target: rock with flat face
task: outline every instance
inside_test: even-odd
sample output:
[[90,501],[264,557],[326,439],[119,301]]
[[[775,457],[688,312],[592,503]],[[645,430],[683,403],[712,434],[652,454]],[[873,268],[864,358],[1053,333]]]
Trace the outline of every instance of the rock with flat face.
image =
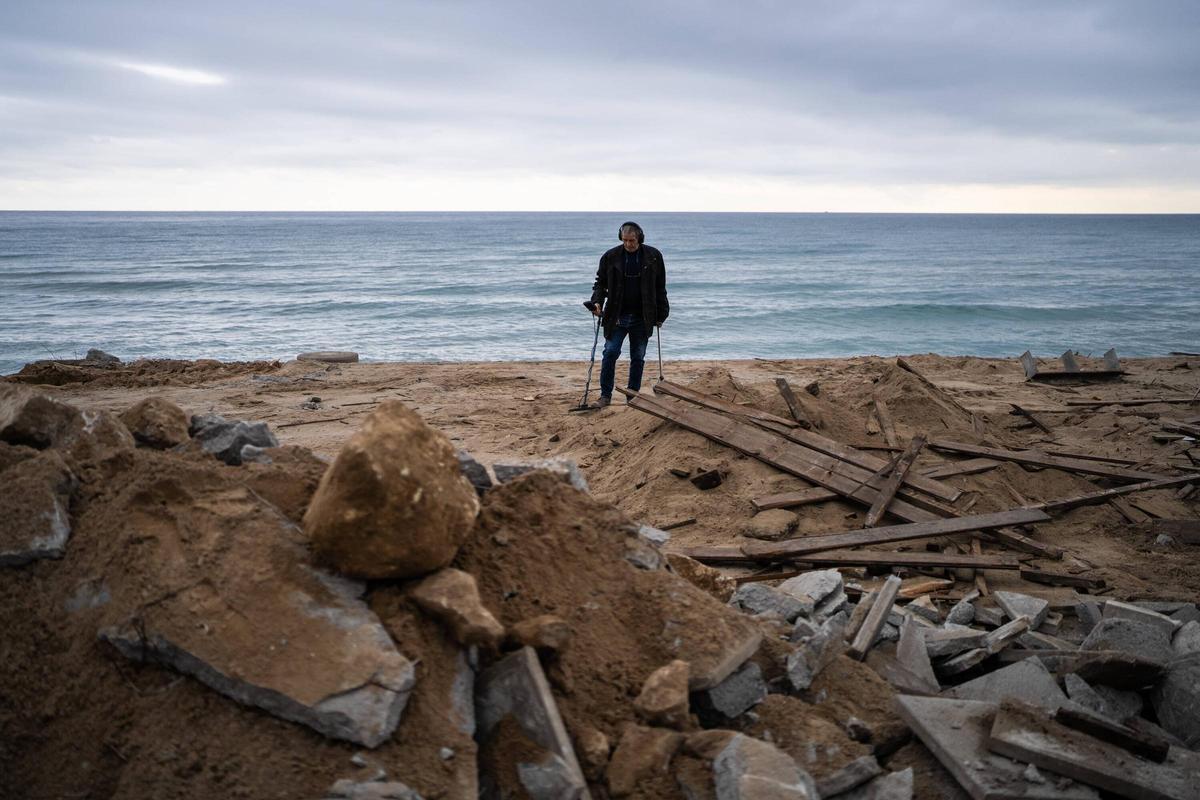
[[265,422],[250,422],[239,420],[227,420],[217,415],[208,415],[201,417],[193,417],[190,428],[194,439],[202,449],[227,464],[236,466],[242,464],[242,454],[247,446],[266,448],[278,447],[279,443]]
[[44,449],[60,443],[65,436],[81,424],[80,413],[76,408],[30,389],[13,385],[0,384],[0,440],[12,444]]
[[412,590],[411,596],[421,609],[449,627],[457,641],[464,646],[481,646],[495,651],[505,635],[505,628],[482,603],[474,577],[468,573],[447,567],[419,582]]
[[717,800],[806,800],[819,800],[814,779],[788,755],[771,744],[742,734],[735,734],[713,760],[713,772]]
[[0,470],[0,550],[0,567],[22,565],[38,559],[63,557],[71,532],[69,509],[70,496],[76,484],[75,478],[58,453],[52,450],[38,452],[23,448],[16,448],[0,443],[9,456],[6,461],[16,462]]
[[702,720],[717,725],[736,718],[765,699],[767,695],[767,687],[758,664],[749,660],[739,669],[720,683],[708,690],[698,693],[696,705]]
[[1110,618],[1101,620],[1088,635],[1081,646],[1081,650],[1092,651],[1117,650],[1142,659],[1161,664],[1167,664],[1172,659],[1172,650],[1169,635],[1161,628],[1121,618]]
[[1068,704],[1068,700],[1049,671],[1035,656],[1014,663],[948,690],[945,695],[961,699],[990,702],[998,702],[1003,699],[1012,697],[1049,710],[1054,710]]
[[666,774],[671,761],[683,742],[683,736],[676,731],[660,728],[653,728],[630,724],[625,727],[620,740],[606,771],[606,777],[612,797],[622,797],[632,794],[640,782],[655,775]]
[[818,605],[844,588],[841,573],[834,569],[807,572],[787,580],[778,586],[778,591],[800,598],[807,598],[813,603]]
[[730,605],[740,609],[751,615],[775,614],[789,622],[795,621],[797,617],[810,615],[814,609],[814,603],[806,597],[798,597],[772,588],[761,583],[753,582],[739,586],[730,600]]
[[785,509],[771,509],[757,514],[743,525],[741,532],[744,537],[773,541],[785,538],[791,535],[796,531],[799,521],[798,515]]
[[683,729],[688,724],[689,700],[688,686],[689,678],[689,666],[686,661],[675,660],[653,672],[646,680],[639,695],[634,702],[634,708],[642,718],[650,724],[677,729]]
[[1049,603],[1043,599],[1019,593],[1003,591],[993,592],[993,599],[1009,619],[1013,620],[1021,616],[1028,616],[1030,620],[1030,628],[1036,630],[1045,621],[1049,611]]
[[560,617],[548,614],[524,619],[513,625],[510,631],[510,638],[519,645],[532,647],[541,654],[561,654],[566,652],[574,635],[570,625]]
[[305,516],[305,528],[320,563],[354,577],[377,578],[417,577],[447,566],[467,537],[480,507],[476,492],[460,471],[456,452],[448,440],[400,402],[392,401],[381,404],[365,421],[361,430],[351,437],[321,481]]
[[189,439],[187,414],[180,407],[162,398],[150,397],[141,401],[124,412],[119,417],[139,444],[158,449],[167,449],[185,443]]

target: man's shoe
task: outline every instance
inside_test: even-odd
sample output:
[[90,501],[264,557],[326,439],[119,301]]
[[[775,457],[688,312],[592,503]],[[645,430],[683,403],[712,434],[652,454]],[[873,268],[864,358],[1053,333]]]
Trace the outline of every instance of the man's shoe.
[[608,407],[611,403],[611,397],[601,396],[597,402],[597,407]]

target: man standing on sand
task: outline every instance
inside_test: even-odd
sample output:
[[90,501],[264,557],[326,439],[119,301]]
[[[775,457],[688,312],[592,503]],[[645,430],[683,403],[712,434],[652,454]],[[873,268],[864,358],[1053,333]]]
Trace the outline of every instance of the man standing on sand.
[[665,283],[665,268],[661,251],[644,244],[645,234],[637,223],[630,221],[620,226],[619,235],[622,244],[607,251],[601,256],[590,302],[591,312],[602,320],[605,340],[600,378],[600,406],[610,405],[615,381],[615,368],[625,337],[629,338],[630,359],[628,389],[640,391],[645,353],[653,327],[660,326],[668,316],[669,308]]

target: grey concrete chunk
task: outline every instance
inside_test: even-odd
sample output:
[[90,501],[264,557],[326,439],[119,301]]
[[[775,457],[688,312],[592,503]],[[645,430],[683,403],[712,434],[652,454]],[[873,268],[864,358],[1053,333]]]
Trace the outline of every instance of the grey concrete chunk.
[[813,778],[787,754],[770,744],[742,734],[736,734],[712,761],[716,800],[820,800]]
[[965,651],[982,646],[987,636],[986,632],[965,628],[946,628],[935,630],[930,630],[925,633],[924,639],[929,657],[934,659],[952,656]]
[[906,607],[907,611],[912,614],[918,615],[931,622],[937,623],[941,623],[941,615],[931,599],[926,595],[922,595],[909,603]]
[[843,590],[843,579],[840,573],[835,569],[809,571],[788,580],[779,585],[778,590],[798,598],[809,598],[815,605],[820,606],[823,601],[836,594],[839,590]]
[[420,794],[403,783],[395,781],[382,780],[359,782],[349,779],[342,779],[335,782],[326,793],[324,800],[423,800]]
[[929,691],[936,692],[940,687],[932,666],[924,638],[926,630],[910,619],[901,628],[895,656],[902,666],[919,679],[927,686]]
[[461,471],[475,489],[477,493],[481,495],[493,486],[493,481],[485,466],[479,462],[466,450],[458,450],[456,454]]
[[[809,688],[816,676],[845,650],[845,632],[848,617],[844,612],[840,612],[829,619],[810,636],[800,639],[797,646],[787,658],[786,667],[789,682],[795,691],[801,691]],[[798,628],[801,621],[797,620]]]
[[[358,589],[351,582],[327,576],[320,582],[328,592],[305,584],[284,584],[276,591],[252,595],[254,604],[236,592],[216,597],[207,585],[189,588],[156,605],[154,614],[102,629],[98,636],[130,659],[158,661],[194,678],[238,702],[263,709],[276,716],[306,725],[329,737],[353,742],[373,748],[387,740],[396,728],[415,681],[415,665],[399,653],[383,625],[358,597]],[[274,642],[275,658],[258,658],[221,645],[221,632],[230,626],[230,615],[237,615],[236,629],[256,642]],[[299,675],[291,664],[291,652],[304,653],[305,669]]]
[[547,752],[542,760],[535,763],[517,763],[518,779],[532,800],[575,800],[581,797],[587,788],[582,776],[572,769],[568,763],[555,753]]
[[969,625],[974,621],[976,611],[973,601],[978,598],[979,594],[978,590],[972,590],[951,608],[946,617],[946,621],[947,625],[953,624],[958,625]]
[[[496,663],[481,674],[476,684],[476,721],[479,740],[484,741],[503,717],[512,715],[526,736],[541,748],[559,757],[578,782],[584,782],[583,773],[547,680],[533,648],[524,647]],[[581,796],[588,797],[586,788]]]
[[940,662],[935,667],[935,672],[944,679],[963,673],[983,663],[991,655],[985,648],[976,648],[962,653]]
[[842,794],[835,796],[840,800],[912,800],[913,794],[913,771],[911,767],[903,770],[886,774],[876,778],[865,784]]
[[1103,611],[1103,619],[1126,619],[1159,628],[1170,638],[1182,623],[1160,613],[1132,604],[1114,600],[1110,600],[1105,603]]
[[715,725],[721,725],[740,716],[751,708],[764,700],[767,695],[767,687],[758,664],[749,661],[719,684],[707,690],[697,693],[694,704],[702,720],[709,720]]
[[753,615],[768,614],[777,614],[789,622],[794,622],[800,615],[809,616],[815,607],[811,598],[794,596],[757,582],[743,584],[737,588],[729,602],[730,605]]
[[996,702],[1009,697],[1014,697],[1034,705],[1050,710],[1054,710],[1068,703],[1068,699],[1041,661],[1034,657],[1004,667],[946,691],[947,696],[969,700]]
[[996,603],[1010,620],[1022,616],[1030,617],[1031,628],[1036,630],[1045,622],[1049,609],[1049,603],[1043,599],[1019,593],[1003,591],[993,592],[993,597]]
[[1068,673],[1063,679],[1067,693],[1072,701],[1087,709],[1116,722],[1122,724],[1141,713],[1143,706],[1142,697],[1137,692],[1121,690],[1102,685],[1092,686],[1075,673]]
[[71,533],[69,509],[70,498],[77,481],[60,456],[52,451],[45,451],[14,464],[0,472],[0,533],[0,567],[20,566],[41,559],[56,559],[64,556]]
[[1190,603],[1185,606],[1169,614],[1170,618],[1183,623],[1194,621],[1200,622],[1200,611],[1195,604]]
[[565,481],[581,492],[589,492],[589,488],[586,478],[573,460],[564,458],[550,458],[522,463],[494,463],[492,468],[498,483],[506,483],[520,476],[536,470],[547,470],[557,474]]
[[1005,618],[1003,612],[996,608],[988,606],[975,605],[974,623],[989,626],[994,628],[999,627],[1004,624]]
[[1172,646],[1174,654],[1179,657],[1200,653],[1200,622],[1194,621],[1189,621],[1178,630],[1172,640]]
[[1029,779],[1025,774],[1027,765],[988,751],[988,738],[998,707],[993,703],[965,700],[901,696],[896,699],[897,711],[922,742],[972,798],[979,800],[1097,800],[1099,794],[1092,788],[1056,776],[1044,782]]
[[1080,602],[1075,605],[1075,612],[1078,619],[1081,632],[1086,636],[1100,621],[1102,617],[1102,613],[1100,607],[1097,603],[1084,601]]
[[100,608],[111,602],[111,594],[107,585],[101,579],[84,581],[80,583],[73,594],[64,603],[64,609],[70,613],[75,613],[88,609]]
[[874,756],[868,755],[857,758],[837,771],[815,782],[820,796],[824,800],[849,791],[880,775],[883,771]]
[[241,454],[244,447],[248,445],[264,448],[278,447],[279,443],[265,422],[231,421],[217,415],[192,416],[190,429],[194,440],[198,442],[204,450],[227,464],[238,465],[242,463]]
[[1118,650],[1154,662],[1164,664],[1170,661],[1173,655],[1169,634],[1162,628],[1122,618],[1103,619],[1086,637],[1080,649],[1093,651],[1108,650]]
[[1149,696],[1161,727],[1182,740],[1188,748],[1200,749],[1200,657],[1192,655],[1171,666],[1165,677]]

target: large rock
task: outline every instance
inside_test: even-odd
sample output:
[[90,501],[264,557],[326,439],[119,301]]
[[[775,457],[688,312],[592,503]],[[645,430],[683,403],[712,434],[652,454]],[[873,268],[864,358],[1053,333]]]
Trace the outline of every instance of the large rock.
[[738,587],[736,581],[717,569],[703,564],[684,555],[667,552],[666,556],[670,569],[678,575],[722,602],[728,602]]
[[0,440],[11,444],[28,446],[38,449],[45,449],[61,442],[63,438],[80,425],[80,412],[71,406],[29,389],[12,385],[0,384]]
[[148,397],[122,413],[119,417],[139,444],[158,449],[167,449],[187,442],[189,437],[187,415],[180,407],[160,397]]
[[689,720],[689,696],[688,692],[689,666],[685,661],[675,660],[652,673],[646,680],[639,695],[634,702],[634,708],[642,718],[650,724],[679,729],[685,728]]
[[448,440],[397,400],[381,404],[350,439],[320,483],[305,516],[305,528],[318,561],[346,574],[366,578],[415,577],[449,565],[468,535],[480,505],[475,491],[461,473],[455,450]]
[[696,705],[702,721],[710,728],[735,719],[766,698],[768,692],[759,664],[749,660],[738,670],[717,685],[707,690],[697,693]]
[[279,443],[265,422],[250,422],[239,420],[228,420],[217,415],[192,416],[190,428],[191,435],[202,449],[227,464],[235,466],[243,463],[243,454],[248,448],[269,448],[278,447]]
[[613,797],[623,797],[632,794],[642,782],[657,775],[665,775],[672,759],[683,743],[683,736],[676,731],[629,724],[624,729],[619,743],[606,770],[606,776],[610,792]]
[[1122,618],[1108,618],[1100,621],[1085,639],[1080,649],[1086,651],[1117,650],[1159,664],[1165,664],[1172,659],[1172,650],[1169,635],[1161,628]]
[[474,577],[463,571],[446,568],[420,581],[412,590],[412,598],[423,610],[449,627],[458,642],[466,646],[481,646],[493,650],[497,649],[505,634],[505,628],[482,603]]
[[119,532],[125,541],[113,542],[113,552],[138,551],[142,558],[107,576],[113,600],[103,608],[100,637],[131,659],[162,662],[237,701],[308,726],[325,735],[374,748],[387,739],[396,728],[415,682],[415,664],[399,652],[379,618],[359,599],[363,585],[311,569],[302,533],[227,471],[144,451],[146,462],[111,501],[88,518],[88,524]]
[[16,448],[0,443],[0,447],[6,451],[4,461],[13,462],[5,468],[0,464],[0,532],[0,566],[18,566],[38,559],[63,557],[71,532],[69,510],[70,496],[76,484],[75,478],[59,454],[53,451],[36,452],[24,447]]
[[789,622],[794,622],[798,617],[811,615],[814,609],[813,601],[802,595],[798,597],[777,590],[758,582],[744,583],[737,588],[730,600],[730,605],[753,615],[774,614]]
[[787,678],[794,691],[803,691],[810,687],[814,679],[846,649],[845,636],[848,617],[844,612],[839,612],[827,620],[810,635],[799,638],[796,647],[788,656],[786,660]]

